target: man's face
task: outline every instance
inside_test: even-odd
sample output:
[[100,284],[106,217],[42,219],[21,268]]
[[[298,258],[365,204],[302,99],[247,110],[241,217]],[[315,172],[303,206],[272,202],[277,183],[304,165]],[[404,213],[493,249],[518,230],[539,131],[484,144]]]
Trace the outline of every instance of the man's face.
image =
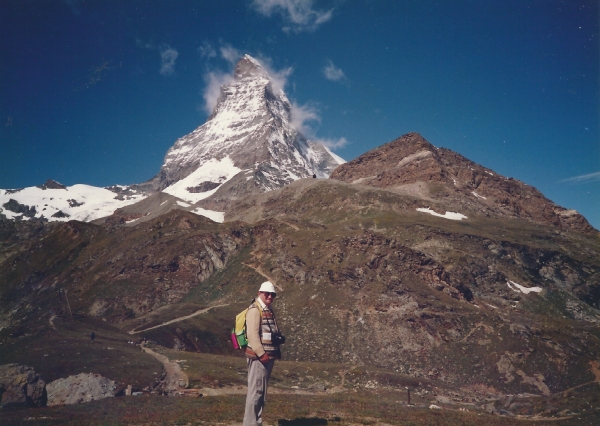
[[274,299],[275,299],[276,295],[275,293],[265,292],[259,292],[259,296],[266,306],[270,306]]

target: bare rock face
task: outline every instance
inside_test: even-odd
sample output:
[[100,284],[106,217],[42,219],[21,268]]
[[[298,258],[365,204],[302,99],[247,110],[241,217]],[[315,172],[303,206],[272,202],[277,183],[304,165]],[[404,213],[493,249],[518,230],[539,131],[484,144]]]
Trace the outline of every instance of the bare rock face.
[[14,364],[0,365],[0,381],[1,407],[24,405],[23,406],[46,406],[46,384],[35,372],[31,367]]
[[48,189],[64,189],[66,190],[68,188],[64,185],[58,182],[51,179],[48,179],[43,185],[37,186],[43,190]]
[[115,382],[97,374],[88,374],[82,373],[78,375],[56,380],[47,385],[48,406],[77,404],[115,396],[116,388]]
[[377,187],[417,196],[426,200],[444,201],[460,212],[468,212],[491,217],[506,217],[519,218],[546,225],[592,234],[599,234],[587,221],[584,217],[574,210],[568,210],[552,202],[536,189],[515,179],[502,176],[448,149],[435,147],[417,133],[410,133],[366,153],[347,163],[341,165],[331,174],[330,178],[350,183]]

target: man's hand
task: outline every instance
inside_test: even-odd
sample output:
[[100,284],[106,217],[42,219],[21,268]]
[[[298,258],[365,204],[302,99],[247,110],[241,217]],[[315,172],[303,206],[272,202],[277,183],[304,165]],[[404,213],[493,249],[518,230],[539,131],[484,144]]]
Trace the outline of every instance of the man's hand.
[[268,363],[269,359],[269,357],[267,353],[265,352],[259,359],[259,361],[263,364],[264,364]]

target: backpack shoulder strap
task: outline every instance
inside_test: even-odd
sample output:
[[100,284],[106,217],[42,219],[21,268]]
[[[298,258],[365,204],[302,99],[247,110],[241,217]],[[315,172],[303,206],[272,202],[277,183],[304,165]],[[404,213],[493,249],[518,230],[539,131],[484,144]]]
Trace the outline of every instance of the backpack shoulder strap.
[[263,309],[258,301],[259,300],[254,300],[254,302],[250,305],[248,309],[251,309],[255,307],[260,311],[258,312],[262,314]]

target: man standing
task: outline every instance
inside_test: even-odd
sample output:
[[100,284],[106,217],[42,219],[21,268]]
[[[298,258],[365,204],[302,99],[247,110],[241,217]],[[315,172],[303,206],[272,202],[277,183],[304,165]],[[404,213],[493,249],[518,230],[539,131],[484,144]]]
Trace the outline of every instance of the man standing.
[[253,426],[262,425],[262,416],[267,390],[268,381],[276,359],[281,359],[279,341],[276,336],[280,336],[279,331],[271,305],[276,296],[275,286],[267,280],[260,287],[258,296],[249,308],[246,315],[246,329],[248,344],[246,348],[246,354],[248,366],[248,389],[243,426]]

